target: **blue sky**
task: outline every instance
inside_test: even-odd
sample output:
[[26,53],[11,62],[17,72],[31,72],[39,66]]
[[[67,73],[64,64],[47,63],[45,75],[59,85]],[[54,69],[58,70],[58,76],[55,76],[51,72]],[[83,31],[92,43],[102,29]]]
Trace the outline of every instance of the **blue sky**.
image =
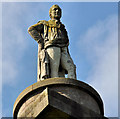
[[105,116],[112,117],[118,117],[118,3],[116,2],[61,2],[57,3],[41,2],[8,2],[3,2],[2,5],[2,116],[12,117],[12,113],[13,105],[18,95],[27,87],[38,81],[37,80],[37,44],[30,36],[27,31],[28,27],[36,23],[40,20],[49,20],[49,8],[54,4],[58,4],[62,9],[62,16],[61,20],[65,25],[68,32],[70,43],[69,48],[71,56],[75,63],[77,67],[77,80],[80,80],[86,82],[97,90],[101,96],[103,100],[105,109]]

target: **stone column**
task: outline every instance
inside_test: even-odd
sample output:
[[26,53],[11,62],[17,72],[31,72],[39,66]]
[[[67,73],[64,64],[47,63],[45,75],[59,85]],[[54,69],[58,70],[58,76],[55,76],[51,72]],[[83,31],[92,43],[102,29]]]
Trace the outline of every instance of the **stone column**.
[[100,96],[92,87],[85,83],[80,81],[66,78],[51,78],[36,83],[28,87],[20,94],[15,102],[13,109],[13,115],[14,119],[16,119],[19,117],[31,117],[41,119],[86,119],[87,117],[91,117],[91,119],[106,119],[106,117],[104,117],[104,112],[102,98],[101,100]]

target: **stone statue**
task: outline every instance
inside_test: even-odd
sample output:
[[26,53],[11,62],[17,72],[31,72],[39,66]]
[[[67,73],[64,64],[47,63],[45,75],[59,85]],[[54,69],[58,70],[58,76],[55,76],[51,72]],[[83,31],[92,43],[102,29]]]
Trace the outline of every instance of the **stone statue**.
[[38,42],[38,68],[37,77],[37,81],[43,80],[47,78],[61,77],[65,77],[65,75],[66,73],[68,78],[76,79],[76,67],[71,57],[70,56],[68,48],[69,42],[68,36],[64,24],[62,24],[60,20],[61,16],[61,9],[58,5],[54,5],[50,8],[49,13],[51,19],[48,21],[42,20],[28,28],[28,32],[31,36],[32,38]]

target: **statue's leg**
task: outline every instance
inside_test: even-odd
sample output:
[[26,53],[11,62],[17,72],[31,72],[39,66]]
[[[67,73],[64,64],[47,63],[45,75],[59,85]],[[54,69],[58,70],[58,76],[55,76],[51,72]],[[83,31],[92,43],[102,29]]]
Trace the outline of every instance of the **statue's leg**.
[[50,60],[50,66],[51,74],[50,72],[51,78],[55,77],[59,77],[58,74],[59,67],[60,61],[61,52],[60,48],[56,47],[49,47],[48,49],[47,47],[47,52],[49,56]]
[[74,63],[73,62],[72,58],[71,58],[69,53],[68,52],[67,47],[65,47],[61,49],[61,64],[64,69],[68,71],[68,78],[76,79],[76,67]]

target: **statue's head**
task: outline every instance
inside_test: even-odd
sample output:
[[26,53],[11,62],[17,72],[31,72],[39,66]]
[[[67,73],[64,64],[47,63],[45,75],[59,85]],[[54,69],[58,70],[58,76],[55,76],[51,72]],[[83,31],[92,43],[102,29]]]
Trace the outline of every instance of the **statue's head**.
[[58,19],[58,21],[61,17],[61,9],[58,5],[54,5],[50,8],[49,12],[50,18],[53,19]]

